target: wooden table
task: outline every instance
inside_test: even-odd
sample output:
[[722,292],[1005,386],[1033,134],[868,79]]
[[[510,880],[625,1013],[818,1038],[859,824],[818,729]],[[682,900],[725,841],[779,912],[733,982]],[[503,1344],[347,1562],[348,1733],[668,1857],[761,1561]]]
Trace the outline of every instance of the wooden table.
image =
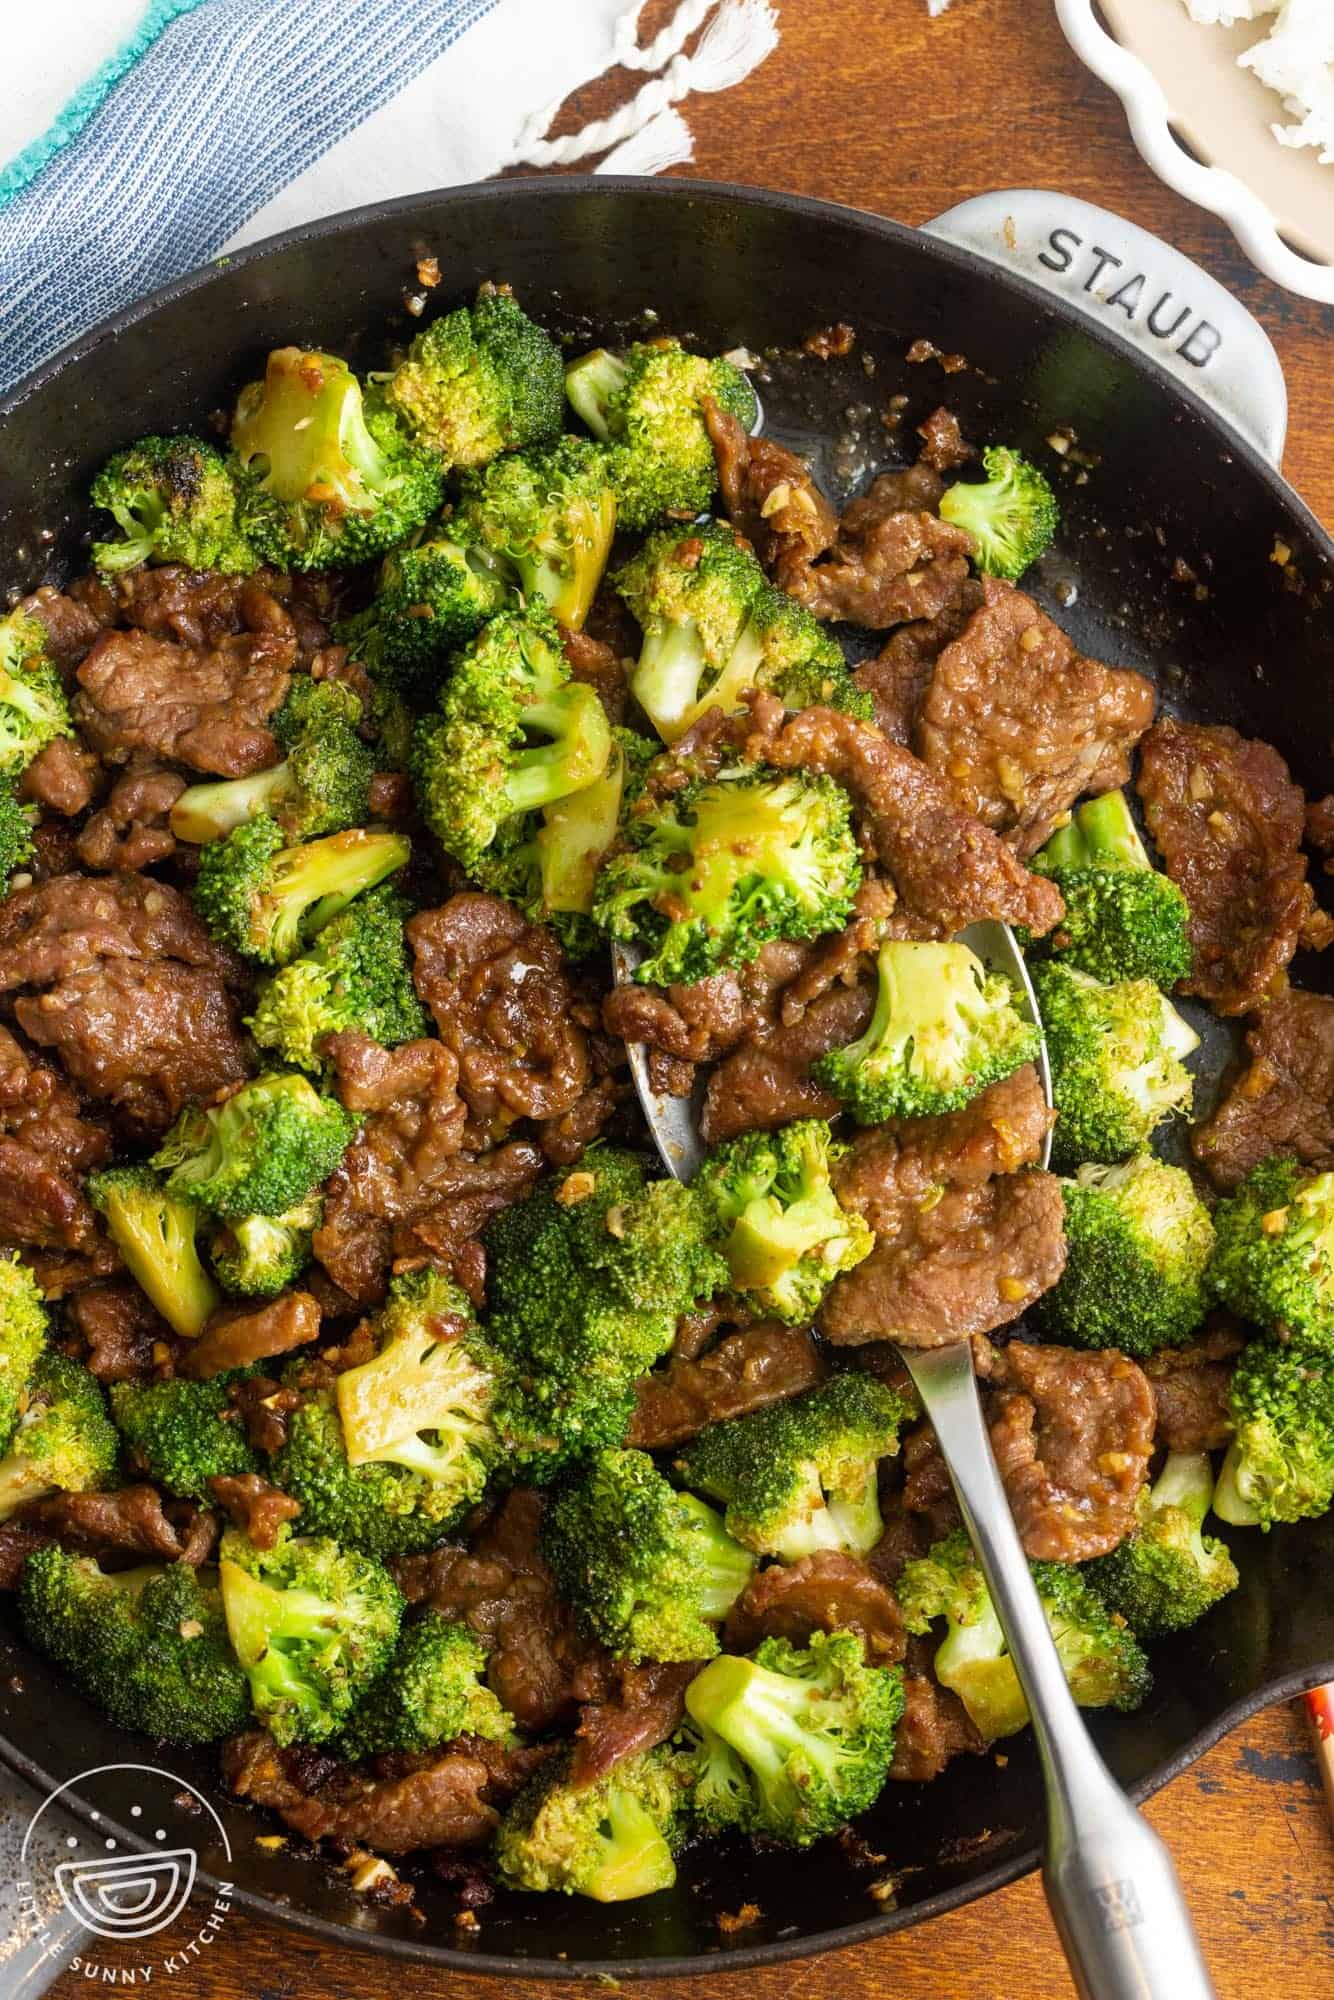
[[[1011,185],[1045,185],[1098,202],[1167,237],[1241,295],[1275,338],[1292,398],[1286,472],[1320,517],[1334,527],[1334,313],[1283,294],[1250,267],[1222,225],[1186,204],[1154,179],[1133,150],[1116,100],[1071,57],[1046,0],[955,0],[950,14],[930,22],[924,0],[779,0],[783,42],[768,63],[736,91],[687,106],[697,151],[688,173],[828,197],[916,224],[974,193]],[[1221,2000],[1280,2000],[1334,1991],[1334,1851],[1300,1714],[1287,1705],[1254,1718],[1160,1796],[1149,1814],[1174,1850]],[[1038,1885],[1031,1880],[900,1939],[746,1976],[748,2000],[821,2000],[832,1992],[910,2000],[1067,2000],[1072,1991]],[[203,1961],[173,1982],[191,2000],[483,2000],[495,1987],[314,1945],[295,1934],[235,1917]],[[566,109],[570,126],[619,102],[623,78],[588,89]],[[649,2000],[680,2000],[705,1990],[698,1982],[663,1982],[641,1989]],[[526,1982],[506,1988],[505,2000],[537,2000],[569,1990]],[[69,1972],[52,1989],[57,2000],[87,1994],[87,1981]]]

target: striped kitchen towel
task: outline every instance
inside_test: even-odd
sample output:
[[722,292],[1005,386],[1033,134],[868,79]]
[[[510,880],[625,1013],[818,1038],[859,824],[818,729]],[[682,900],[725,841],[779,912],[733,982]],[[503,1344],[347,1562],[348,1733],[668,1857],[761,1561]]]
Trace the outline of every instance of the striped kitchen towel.
[[[728,88],[761,62],[778,40],[771,0],[682,0],[647,45],[638,40],[644,0],[46,0],[6,22],[7,56],[0,95],[9,161],[0,154],[0,395],[93,323],[225,248],[361,203],[482,178],[511,163],[563,164],[600,155],[601,170],[650,173],[690,157],[690,134],[676,106],[693,92]],[[615,65],[645,76],[611,117],[554,142],[545,135],[565,97]]]

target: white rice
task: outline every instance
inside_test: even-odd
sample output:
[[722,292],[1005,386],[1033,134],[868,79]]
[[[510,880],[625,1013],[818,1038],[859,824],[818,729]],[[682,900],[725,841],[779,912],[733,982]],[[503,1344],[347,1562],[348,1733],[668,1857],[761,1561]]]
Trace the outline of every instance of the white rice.
[[1276,16],[1266,36],[1242,54],[1238,60],[1279,96],[1294,122],[1272,126],[1278,142],[1288,147],[1316,147],[1321,164],[1334,164],[1334,0],[1183,0],[1193,20],[1212,26]]

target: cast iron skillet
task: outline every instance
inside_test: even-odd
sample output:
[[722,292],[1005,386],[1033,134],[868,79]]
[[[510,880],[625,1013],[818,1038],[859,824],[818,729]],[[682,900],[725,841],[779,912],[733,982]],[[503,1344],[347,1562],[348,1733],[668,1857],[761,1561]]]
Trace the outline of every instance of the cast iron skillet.
[[[69,348],[0,410],[0,588],[12,594],[81,568],[86,483],[110,450],[142,433],[203,424],[281,343],[322,345],[372,368],[416,325],[403,306],[422,251],[436,253],[444,278],[431,311],[493,277],[511,282],[535,316],[585,344],[657,324],[718,348],[777,353],[760,386],[770,428],[816,454],[830,488],[893,454],[878,417],[891,395],[905,395],[904,455],[914,453],[913,424],[947,399],[973,439],[1007,441],[1053,465],[1046,438],[1073,429],[1088,477],[1063,479],[1061,543],[1029,583],[1089,652],[1158,674],[1171,704],[1273,740],[1310,792],[1329,789],[1327,750],[1334,728],[1327,606],[1334,546],[1262,457],[1124,341],[1091,329],[1078,312],[970,255],[883,220],[788,197],[693,184],[592,179],[512,182],[390,203],[290,234],[176,283]],[[834,1841],[799,1855],[711,1845],[685,1857],[675,1891],[619,1908],[557,1898],[498,1897],[468,1949],[458,1948],[453,1894],[423,1874],[424,1927],[358,1899],[332,1869],[291,1846],[269,1854],[253,1844],[266,1825],[223,1797],[212,1754],[171,1750],[165,1761],[216,1799],[233,1847],[201,1850],[204,1873],[235,1883],[238,1901],[329,1941],[491,1974],[680,1974],[771,1962],[905,1928],[1008,1882],[1035,1864],[1042,1802],[1030,1745],[1016,1740],[1002,1770],[990,1758],[964,1759],[929,1787],[891,1786],[866,1827],[881,1864],[855,1866]],[[1334,1518],[1292,1529],[1234,1534],[1243,1584],[1200,1629],[1156,1651],[1156,1692],[1140,1714],[1094,1720],[1112,1770],[1140,1796],[1163,1783],[1254,1708],[1334,1675]],[[23,1646],[10,1625],[0,1634],[0,1757],[45,1790],[97,1764],[156,1758],[154,1746],[109,1727]],[[808,332],[842,318],[857,327],[857,351],[828,365],[791,356]],[[969,359],[961,373],[904,363],[917,338]],[[716,1919],[750,1901],[762,1915],[729,1944]],[[128,1781],[116,1831],[133,1848]],[[873,1900],[869,1885],[894,1875],[893,1900]],[[1226,1038],[1213,1037],[1213,1079],[1227,1054]],[[1292,551],[1286,570],[1271,560],[1277,538]]]

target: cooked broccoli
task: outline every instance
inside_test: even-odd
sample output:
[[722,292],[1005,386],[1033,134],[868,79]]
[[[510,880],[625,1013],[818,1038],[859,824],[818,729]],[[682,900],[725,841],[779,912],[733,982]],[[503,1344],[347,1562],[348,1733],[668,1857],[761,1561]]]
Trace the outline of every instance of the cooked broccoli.
[[[586,1150],[575,1173],[567,1177],[557,1195],[576,1268],[596,1274],[597,1282],[633,1310],[680,1316],[728,1285],[728,1264],[711,1243],[712,1213],[698,1190],[669,1178],[652,1180],[635,1192],[640,1164],[635,1156],[621,1155],[626,1178],[620,1198],[607,1200],[612,1183],[606,1172],[610,1149],[600,1146]],[[594,1187],[585,1196],[583,1174],[593,1177]]]
[[780,1637],[765,1640],[750,1659],[726,1654],[709,1662],[686,1689],[686,1709],[702,1735],[699,1760],[705,1820],[719,1828],[731,1809],[738,1829],[797,1846],[806,1846],[871,1807],[886,1781],[905,1697],[901,1670],[865,1665],[861,1636],[843,1630],[830,1634],[815,1632],[800,1649]]
[[277,971],[257,989],[255,1011],[246,1021],[257,1043],[305,1070],[318,1071],[323,1065],[318,1043],[328,1034],[349,1031],[364,1033],[383,1047],[392,1047],[425,1034],[428,1020],[416,994],[404,930],[412,906],[391,886],[369,890],[321,930],[309,951]]
[[1214,1226],[1186,1171],[1143,1153],[1120,1166],[1085,1165],[1072,1180],[1062,1181],[1067,1259],[1062,1277],[1034,1308],[1035,1321],[1046,1333],[1081,1348],[1114,1348],[1139,1359],[1185,1342],[1204,1317],[1209,1303],[1204,1278],[1214,1246]]
[[1240,1316],[1280,1335],[1308,1342],[1334,1343],[1334,1172],[1313,1173],[1287,1157],[1272,1156],[1259,1164],[1232,1195],[1220,1202],[1215,1212],[1216,1248],[1208,1279],[1216,1298]]
[[1122,1616],[1141,1640],[1150,1640],[1190,1627],[1240,1583],[1238,1572],[1225,1545],[1218,1538],[1202,1535],[1202,1525],[1211,1505],[1215,1481],[1208,1453],[1170,1452],[1155,1482],[1139,1494],[1134,1531],[1115,1550],[1082,1566],[1082,1573],[1113,1613]]
[[179,1377],[151,1383],[118,1381],[109,1389],[112,1413],[134,1467],[174,1495],[207,1503],[210,1497],[208,1482],[212,1476],[237,1475],[255,1471],[259,1465],[229,1394],[232,1372],[202,1382]]
[[871,1126],[894,1116],[932,1116],[959,1109],[979,1092],[1037,1056],[1041,1039],[1037,1027],[1018,1012],[1016,990],[1003,973],[991,972],[965,944],[889,941],[879,949],[877,1004],[865,1033],[854,1044],[828,1052],[813,1065],[812,1075],[844,1103],[858,1123]]
[[719,1515],[695,1496],[676,1492],[645,1453],[635,1450],[602,1450],[555,1489],[543,1523],[543,1550],[565,1597],[595,1637],[619,1657],[668,1661],[704,1659],[719,1650],[715,1624],[722,1621],[756,1568],[754,1557],[727,1534]]
[[404,1625],[396,1648],[385,1670],[360,1701],[341,1732],[337,1746],[339,1755],[350,1761],[386,1753],[427,1751],[465,1734],[501,1742],[513,1740],[513,1720],[484,1682],[487,1651],[467,1625],[451,1622],[429,1609],[418,1620]]
[[269,814],[262,813],[202,848],[194,894],[196,909],[217,940],[265,964],[288,964],[324,927],[360,894],[382,882],[409,861],[412,843],[400,834],[352,829],[301,845],[287,845],[281,828]]
[[898,1394],[870,1375],[847,1373],[790,1400],[706,1428],[686,1448],[674,1467],[683,1482],[725,1505],[726,1531],[747,1548],[791,1562],[823,1548],[866,1553],[880,1538],[883,1528],[878,1496],[878,1461],[898,1453],[900,1432],[912,1409]]
[[595,689],[571,680],[555,626],[543,611],[524,616],[503,614],[491,620],[471,647],[456,658],[438,711],[419,722],[414,744],[413,769],[420,811],[447,851],[472,872],[484,861],[510,822],[578,791],[602,777],[611,751],[611,731]]
[[1324,1514],[1334,1501],[1334,1360],[1328,1351],[1259,1339],[1244,1347],[1231,1381],[1229,1410],[1234,1434],[1221,1471],[1213,1503],[1215,1514],[1232,1525],[1269,1527],[1276,1521],[1295,1521]]
[[514,602],[512,586],[488,552],[437,533],[415,546],[392,551],[384,560],[374,596],[367,608],[336,625],[334,634],[389,687],[424,703],[436,694],[447,655],[476,636],[488,619]]
[[1123,791],[1112,791],[1083,804],[1028,865],[1055,881],[1065,899],[1066,915],[1049,943],[1061,961],[1104,981],[1147,979],[1169,988],[1191,971],[1192,951],[1187,932],[1190,913],[1183,893],[1169,877],[1154,869],[1133,821]]
[[95,568],[105,574],[115,574],[147,562],[180,563],[192,570],[246,574],[257,568],[260,559],[240,527],[237,516],[237,488],[226,460],[217,449],[194,436],[149,436],[111,458],[94,480],[90,495],[93,504],[110,512],[122,534],[118,538],[93,542],[91,553]]
[[244,1084],[222,1103],[209,1109],[193,1104],[182,1112],[150,1162],[165,1174],[168,1196],[192,1203],[227,1221],[255,1215],[282,1216],[304,1200],[335,1170],[355,1133],[358,1122],[333,1098],[320,1095],[303,1075],[274,1072]]
[[561,354],[549,335],[525,315],[508,291],[484,286],[472,308],[460,308],[434,321],[414,338],[407,357],[384,383],[385,400],[400,413],[421,442],[438,452],[447,466],[468,467],[484,464],[501,452],[551,442],[561,433],[563,418]]
[[36,807],[22,803],[12,782],[0,777],[0,901],[8,895],[13,874],[33,860],[35,852],[33,829],[39,813]]
[[370,817],[369,791],[376,760],[357,732],[362,706],[353,690],[337,680],[313,681],[304,675],[293,682],[292,689],[271,726],[286,754],[282,762],[250,776],[189,786],[179,797],[170,811],[170,828],[177,838],[196,845],[218,839],[263,811],[272,818],[288,841],[299,841],[357,826]]
[[464,477],[456,519],[467,540],[488,551],[514,576],[526,600],[544,603],[561,624],[573,630],[581,630],[605,568],[616,524],[616,496],[608,481],[607,455],[602,447],[572,436],[540,449],[506,454]]
[[1151,981],[1142,979],[1105,985],[1056,959],[1031,967],[1052,1075],[1053,1096],[1058,1115],[1053,1145],[1056,1167],[1068,1171],[1086,1162],[1115,1163],[1142,1149],[1163,1120],[1190,1112],[1194,1082],[1182,1059],[1198,1048],[1199,1038]]
[[47,1315],[43,1297],[29,1268],[13,1253],[0,1254],[0,1452],[8,1445],[17,1425],[33,1367],[45,1348],[48,1329]]
[[831,1169],[847,1148],[833,1144],[828,1124],[821,1120],[805,1118],[778,1131],[747,1133],[711,1151],[692,1184],[710,1205],[715,1235],[730,1270],[730,1286],[758,1313],[792,1323],[810,1322],[833,1277],[862,1261],[874,1246],[873,1232],[860,1216],[843,1208],[831,1182]]
[[0,1521],[8,1518],[20,1505],[56,1491],[84,1491],[109,1486],[115,1477],[119,1459],[119,1439],[108,1416],[101,1386],[82,1364],[49,1349],[36,1357],[21,1397],[21,1410],[0,1466]]
[[683,1804],[690,1776],[688,1760],[664,1746],[623,1757],[593,1783],[577,1786],[570,1781],[572,1752],[559,1752],[548,1759],[502,1817],[493,1849],[500,1879],[512,1889],[575,1894],[606,1903],[629,1901],[671,1887],[677,1879],[673,1855],[685,1831]]
[[477,1328],[466,1296],[444,1276],[430,1269],[394,1278],[387,1303],[375,1325],[380,1347],[373,1360],[339,1374],[335,1391],[311,1394],[289,1418],[287,1440],[274,1459],[274,1478],[302,1507],[302,1525],[381,1558],[428,1549],[477,1501],[503,1449],[493,1412],[506,1375],[503,1362]]
[[369,1557],[318,1536],[291,1537],[285,1529],[273,1549],[260,1551],[234,1528],[224,1535],[219,1552],[222,1601],[231,1646],[247,1676],[255,1715],[278,1743],[323,1742],[338,1733],[394,1655],[404,1602],[389,1573]]
[[689,518],[708,509],[719,487],[716,463],[702,408],[708,398],[749,430],[754,427],[758,405],[746,375],[727,361],[690,354],[672,339],[634,344],[620,354],[599,348],[578,359],[565,370],[565,391],[573,408],[599,440],[610,445],[609,464],[616,489],[621,526],[639,530],[666,516]]
[[60,676],[50,656],[46,628],[35,615],[17,609],[0,619],[0,776],[14,777],[21,773],[48,742],[74,732]]
[[193,1204],[169,1196],[160,1177],[145,1165],[107,1168],[91,1175],[86,1186],[90,1201],[105,1220],[108,1231],[128,1269],[154,1306],[177,1334],[189,1339],[199,1335],[220,1297],[200,1259],[196,1239],[200,1216]]
[[231,431],[240,494],[238,512],[242,530],[263,559],[281,568],[307,570],[347,566],[377,557],[419,528],[439,506],[444,485],[438,456],[414,443],[396,415],[375,394],[363,401],[361,387],[345,362],[331,355],[289,347],[270,352],[263,381],[250,384],[239,395]]
[[244,1296],[271,1297],[290,1287],[310,1262],[312,1235],[322,1219],[322,1201],[314,1194],[281,1215],[248,1215],[220,1225],[209,1238],[208,1253],[218,1279],[228,1293]]
[[597,876],[602,860],[614,843],[625,811],[639,795],[657,747],[628,728],[614,727],[607,765],[601,777],[581,790],[545,807],[532,835],[527,894],[516,898],[533,921],[547,922],[554,929],[569,957],[584,958],[605,947],[591,917]]
[[[960,1528],[904,1568],[896,1590],[908,1631],[924,1635],[935,1621],[944,1617],[949,1629],[932,1662],[936,1679],[959,1696],[975,1726],[987,1742],[1015,1733],[1029,1721],[1028,1710],[986,1583],[965,1532]],[[1145,1656],[1129,1626],[1107,1607],[1076,1567],[1042,1560],[1029,1565],[1071,1692],[1079,1705],[1133,1710],[1144,1701],[1152,1682]]]
[[156,1564],[105,1574],[92,1558],[71,1555],[52,1543],[32,1552],[24,1565],[19,1600],[25,1633],[36,1649],[65,1671],[82,1694],[119,1726],[174,1743],[209,1743],[245,1728],[251,1712],[246,1678],[230,1650],[216,1581],[185,1563]]
[[607,858],[599,874],[592,916],[611,938],[651,948],[634,977],[645,984],[693,983],[718,970],[750,963],[770,939],[806,939],[844,927],[862,876],[847,794],[829,777],[770,772],[763,767],[740,767],[713,780],[693,783],[629,821],[629,846]]
[[939,504],[940,517],[974,536],[974,563],[980,572],[1015,582],[1045,551],[1055,535],[1058,517],[1055,497],[1043,473],[1007,446],[985,448],[981,458],[986,476],[983,482],[957,482],[946,490]]

